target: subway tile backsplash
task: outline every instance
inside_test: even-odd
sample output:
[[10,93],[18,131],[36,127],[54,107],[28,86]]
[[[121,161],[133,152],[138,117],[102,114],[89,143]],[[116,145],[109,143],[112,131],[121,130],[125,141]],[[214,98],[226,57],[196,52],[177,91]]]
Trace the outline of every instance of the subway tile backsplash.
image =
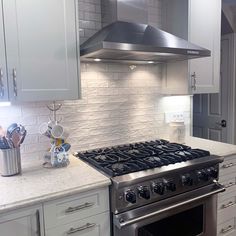
[[[58,112],[58,117],[63,125],[69,130],[70,136],[68,140],[72,145],[72,151],[115,145],[132,142],[154,139],[159,137],[168,138],[168,126],[164,120],[164,111],[183,111],[185,115],[185,121],[188,133],[188,128],[190,121],[190,96],[170,98],[161,96],[161,65],[139,65],[132,71],[128,65],[98,63],[81,63],[81,70],[82,99],[75,101],[62,101],[62,107]],[[43,122],[48,122],[51,112],[46,108],[47,102],[37,102],[33,103],[23,103],[15,104],[10,107],[0,107],[0,125],[7,127],[10,123],[15,122],[21,123],[26,127],[28,134],[22,147],[22,153],[23,161],[29,161],[33,159],[41,159],[44,153],[49,147],[49,140],[38,133],[38,127]],[[79,0],[80,12],[80,28],[81,42],[101,28],[101,13],[100,0]],[[149,20],[152,25],[161,26],[161,1],[157,0],[149,0],[150,12]]]

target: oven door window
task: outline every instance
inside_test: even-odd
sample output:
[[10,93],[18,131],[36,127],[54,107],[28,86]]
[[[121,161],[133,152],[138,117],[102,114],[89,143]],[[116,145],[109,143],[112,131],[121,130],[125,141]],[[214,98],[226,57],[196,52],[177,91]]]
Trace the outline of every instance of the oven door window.
[[203,205],[201,205],[191,209],[168,217],[160,220],[156,222],[144,226],[138,229],[138,236],[197,236],[202,234],[203,232],[204,219],[203,214],[204,208],[203,210]]

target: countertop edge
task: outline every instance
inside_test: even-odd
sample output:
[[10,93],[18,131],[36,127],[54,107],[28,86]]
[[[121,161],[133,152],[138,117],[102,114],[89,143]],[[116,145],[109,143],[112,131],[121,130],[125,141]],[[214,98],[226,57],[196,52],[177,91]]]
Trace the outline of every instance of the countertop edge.
[[0,214],[3,213],[10,213],[10,212],[18,209],[23,208],[29,207],[34,205],[36,206],[45,202],[46,202],[57,199],[67,197],[84,192],[90,191],[90,190],[102,188],[107,187],[111,184],[110,178],[102,181],[91,184],[85,186],[64,190],[63,191],[50,194],[46,195],[42,195],[42,196],[17,202],[12,203],[14,204],[9,204],[0,206]]

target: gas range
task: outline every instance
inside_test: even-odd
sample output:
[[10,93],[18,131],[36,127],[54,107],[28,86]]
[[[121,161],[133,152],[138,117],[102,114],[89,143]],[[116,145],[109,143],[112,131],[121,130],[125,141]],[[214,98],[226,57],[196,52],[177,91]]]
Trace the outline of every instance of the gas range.
[[111,209],[114,214],[116,214],[140,207],[152,203],[203,187],[204,186],[213,184],[218,178],[219,163],[223,161],[223,158],[213,155],[208,151],[200,149],[193,149],[186,145],[175,143],[171,143],[165,140],[159,140],[149,141],[98,149],[75,153],[75,155],[111,178],[112,184],[110,189]]

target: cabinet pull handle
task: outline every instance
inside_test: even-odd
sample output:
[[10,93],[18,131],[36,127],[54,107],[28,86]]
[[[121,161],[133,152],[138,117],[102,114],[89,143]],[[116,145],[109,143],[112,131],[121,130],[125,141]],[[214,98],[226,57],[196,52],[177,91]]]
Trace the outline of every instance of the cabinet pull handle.
[[196,74],[194,71],[192,75],[191,73],[192,86],[191,87],[195,92],[196,90]]
[[1,67],[0,69],[0,97],[3,98],[4,96],[4,90],[3,75],[3,71]]
[[94,223],[88,223],[80,227],[75,228],[71,228],[67,231],[67,235],[68,235],[81,231],[91,228],[95,227],[97,225]]
[[36,214],[37,226],[37,230],[36,234],[39,236],[41,236],[41,231],[40,216],[40,211],[38,210],[37,209]]
[[228,188],[233,186],[236,185],[236,183],[234,182],[229,182],[229,183],[224,185],[225,188]]
[[17,97],[17,80],[16,82],[17,75],[15,67],[12,72],[13,80],[13,89],[14,97]]
[[225,164],[221,167],[224,168],[228,168],[232,167],[236,165],[235,163],[228,163],[230,164]]
[[226,233],[233,230],[235,228],[231,225],[227,226],[226,228],[222,228],[221,233],[225,234]]
[[233,202],[231,201],[226,204],[223,204],[221,208],[223,209],[236,205],[236,202]]
[[81,205],[75,206],[77,207],[70,207],[65,210],[66,213],[71,213],[79,210],[93,206],[95,203],[93,203],[89,202],[91,203],[87,202]]

